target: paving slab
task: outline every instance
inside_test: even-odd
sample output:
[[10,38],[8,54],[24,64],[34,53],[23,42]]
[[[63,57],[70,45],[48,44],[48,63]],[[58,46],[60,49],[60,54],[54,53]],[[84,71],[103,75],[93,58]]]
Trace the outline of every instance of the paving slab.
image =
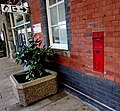
[[8,78],[8,76],[4,73],[0,73],[1,77],[0,75],[0,80],[4,80]]
[[0,82],[0,91],[1,91],[8,88],[12,86],[12,84],[9,78],[7,79],[6,79],[2,82]]
[[69,95],[65,97],[51,104],[50,104],[47,106],[41,109],[37,110],[38,111],[71,111],[69,110],[74,111],[82,106],[83,104],[80,100],[76,98],[71,96],[72,95]]
[[35,111],[46,106],[52,102],[48,99],[43,99],[45,100],[42,100],[36,103],[26,107],[22,106],[18,103],[11,106],[7,108],[7,111]]
[[55,102],[67,96],[68,94],[63,91],[63,89],[60,89],[56,95],[51,96],[47,97],[53,102]]
[[10,87],[2,89],[0,92],[2,97],[5,97],[10,96],[14,94],[13,91],[13,89],[11,85]]
[[18,102],[14,95],[10,95],[12,96],[8,96],[0,99],[0,110],[1,110],[8,107],[13,105],[14,104],[18,103]]
[[68,94],[63,90],[59,90],[57,94],[55,95],[50,96],[42,100],[40,100],[37,102],[26,107],[21,106],[15,96],[12,89],[12,84],[9,77],[12,74],[20,71],[23,70],[22,66],[18,65],[12,60],[8,58],[0,58],[0,111],[98,111],[89,106],[84,103],[79,99],[69,94]]
[[8,111],[5,109],[1,109],[3,110],[0,110],[1,111]]

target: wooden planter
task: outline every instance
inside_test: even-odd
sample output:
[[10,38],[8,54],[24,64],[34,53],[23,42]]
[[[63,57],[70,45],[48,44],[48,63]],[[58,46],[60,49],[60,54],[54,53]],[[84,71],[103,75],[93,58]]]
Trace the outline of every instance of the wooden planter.
[[14,76],[15,75],[25,74],[25,72],[22,72],[15,74],[14,73],[11,77],[10,75],[10,78],[13,84],[13,90],[16,96],[19,101],[19,103],[23,105],[24,106],[26,106],[45,97],[53,94],[56,94],[57,90],[57,73],[53,71],[48,70],[46,71],[52,74],[41,78],[39,78],[35,80],[24,83],[18,83]]

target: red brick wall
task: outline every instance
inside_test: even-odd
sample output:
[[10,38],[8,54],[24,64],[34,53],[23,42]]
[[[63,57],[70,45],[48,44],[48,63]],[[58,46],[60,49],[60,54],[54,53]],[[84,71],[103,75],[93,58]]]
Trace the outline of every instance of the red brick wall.
[[[73,46],[71,53],[71,59],[78,60],[79,60],[82,69],[90,73],[93,73],[99,76],[104,77],[111,80],[118,82],[120,82],[120,37],[119,39],[120,33],[120,1],[118,0],[70,0],[70,4],[69,2],[70,8],[70,12],[71,20],[70,18],[71,23],[72,37],[72,42],[71,42]],[[92,35],[91,37],[92,32],[101,32],[99,31],[104,31],[104,68],[105,74],[93,72],[93,54]],[[73,66],[73,68],[77,68],[75,67]]]
[[32,21],[33,24],[38,24],[36,23],[42,22],[42,17],[41,19],[42,16],[41,15],[40,2],[39,0],[34,0],[36,1],[32,0],[29,0],[30,10]]
[[[40,0],[34,0],[36,1],[32,0],[29,0],[30,12],[31,16],[31,20],[33,25],[38,23],[42,23],[41,9],[40,6]],[[39,34],[40,39],[43,41],[44,44],[43,34],[43,30],[42,32],[37,34],[38,36]],[[37,37],[37,38],[38,38],[39,37]]]
[[[70,0],[69,7],[70,5],[70,12],[69,10],[70,16],[70,20],[71,24],[70,28],[72,32],[72,39],[71,43],[73,46],[70,52],[71,56],[69,58],[61,56],[58,58],[58,62],[63,65],[83,71],[103,77],[113,81],[120,82],[120,32],[120,1],[118,0]],[[104,74],[97,72],[93,71],[93,49],[92,32],[100,32],[103,31],[104,33]],[[36,23],[41,22],[42,20],[39,0],[33,1],[34,0],[29,0],[31,12],[31,15],[33,24]],[[43,33],[40,33],[41,37],[43,37]]]

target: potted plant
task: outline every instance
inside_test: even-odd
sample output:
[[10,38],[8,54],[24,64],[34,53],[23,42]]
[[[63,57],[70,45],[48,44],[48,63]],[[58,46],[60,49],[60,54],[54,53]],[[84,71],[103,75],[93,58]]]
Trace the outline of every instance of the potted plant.
[[13,88],[14,92],[20,103],[24,106],[26,106],[36,101],[52,94],[55,94],[57,91],[57,79],[56,81],[57,74],[56,72],[46,69],[46,67],[49,63],[49,57],[50,57],[52,53],[51,48],[46,48],[45,46],[41,47],[42,41],[40,40],[33,41],[35,40],[32,38],[30,39],[29,40],[29,46],[25,45],[20,48],[18,52],[16,52],[15,57],[16,62],[21,64],[29,68],[28,69],[27,71],[22,71],[18,73],[11,75],[10,78],[13,84]]

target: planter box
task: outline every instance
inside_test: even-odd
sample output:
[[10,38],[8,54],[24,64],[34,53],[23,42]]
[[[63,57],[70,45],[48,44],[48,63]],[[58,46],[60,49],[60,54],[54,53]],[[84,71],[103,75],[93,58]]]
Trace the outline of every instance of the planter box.
[[56,94],[57,90],[57,73],[53,71],[47,70],[46,71],[52,74],[41,78],[39,78],[35,80],[24,83],[18,83],[14,76],[14,75],[18,75],[25,74],[25,72],[20,72],[16,74],[14,74],[11,76],[10,77],[11,80],[13,84],[13,90],[16,96],[19,101],[19,103],[23,105],[24,106],[26,106],[45,97],[53,94]]

